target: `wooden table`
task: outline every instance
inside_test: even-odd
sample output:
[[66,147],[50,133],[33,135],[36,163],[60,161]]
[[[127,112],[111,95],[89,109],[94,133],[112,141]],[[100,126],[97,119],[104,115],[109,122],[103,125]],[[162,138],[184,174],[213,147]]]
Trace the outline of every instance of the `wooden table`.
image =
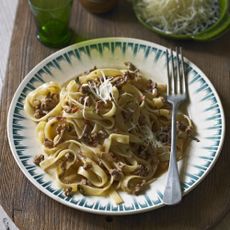
[[221,154],[215,166],[206,178],[197,188],[184,198],[180,204],[172,207],[165,207],[147,213],[122,217],[109,217],[90,214],[79,211],[63,206],[42,193],[28,181],[17,166],[9,149],[6,132],[6,121],[8,108],[14,93],[21,81],[30,70],[43,59],[55,51],[40,44],[35,38],[35,25],[25,0],[19,0],[19,2],[10,50],[10,55],[6,77],[1,98],[0,123],[1,148],[0,161],[0,203],[21,230],[38,230],[105,229],[163,229],[190,230],[215,228],[216,229],[229,229],[226,220],[223,225],[218,225],[229,212],[230,208],[230,153],[229,131],[230,107],[230,47],[229,43],[230,33],[228,33],[220,39],[212,42],[200,43],[189,41],[174,41],[162,38],[146,29],[137,22],[129,4],[123,0],[112,13],[101,16],[91,15],[82,8],[78,1],[74,1],[71,26],[81,37],[90,38],[112,36],[124,36],[145,39],[169,47],[181,46],[184,48],[185,56],[199,66],[208,76],[219,93],[224,106],[227,124],[226,133],[226,140]]
[[4,1],[3,5],[1,1],[0,14],[0,20],[1,24],[0,29],[0,48],[1,52],[0,61],[0,95],[1,93],[2,85],[5,75],[8,57],[8,53],[10,45],[10,40],[12,33],[14,22],[15,14],[18,0],[6,0],[8,1],[2,0]]

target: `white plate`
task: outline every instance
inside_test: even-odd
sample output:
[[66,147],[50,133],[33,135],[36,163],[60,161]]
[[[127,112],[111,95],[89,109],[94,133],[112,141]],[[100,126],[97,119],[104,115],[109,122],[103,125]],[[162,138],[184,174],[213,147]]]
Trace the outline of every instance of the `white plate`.
[[[40,146],[35,137],[35,130],[36,124],[27,118],[24,112],[23,107],[24,101],[27,94],[45,82],[54,81],[62,83],[72,78],[76,75],[90,69],[94,66],[101,67],[124,67],[124,61],[130,61],[135,65],[146,75],[158,82],[166,82],[166,68],[165,47],[146,41],[128,38],[103,38],[83,42],[70,46],[55,53],[50,56],[37,65],[25,78],[18,88],[13,99],[9,110],[7,127],[9,143],[14,157],[21,170],[32,183],[44,193],[61,203],[77,209],[89,212],[108,215],[111,214],[116,215],[132,214],[156,209],[163,205],[162,196],[166,181],[166,173],[159,177],[156,181],[152,183],[151,188],[143,195],[136,196],[123,193],[121,195],[125,202],[119,205],[114,204],[110,198],[98,197],[87,197],[77,194],[72,197],[66,197],[61,189],[56,187],[54,183],[42,170],[33,163],[33,157],[42,151]],[[190,101],[188,108],[189,115],[196,125],[198,142],[192,141],[188,148],[184,159],[177,163],[180,168],[183,193],[185,194],[192,190],[207,174],[215,163],[220,152],[223,143],[225,128],[224,114],[220,100],[214,88],[208,79],[202,71],[188,60],[185,60],[188,73],[188,77]]]

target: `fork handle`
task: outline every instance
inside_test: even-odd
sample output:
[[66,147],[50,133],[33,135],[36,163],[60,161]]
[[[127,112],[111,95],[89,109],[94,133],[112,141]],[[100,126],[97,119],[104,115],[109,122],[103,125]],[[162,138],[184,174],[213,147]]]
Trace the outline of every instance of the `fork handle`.
[[171,148],[169,166],[167,182],[164,193],[163,200],[164,203],[170,205],[176,204],[181,201],[182,197],[179,175],[178,170],[176,156],[176,116],[179,104],[174,102],[172,112],[172,124],[171,129],[172,127],[171,134]]

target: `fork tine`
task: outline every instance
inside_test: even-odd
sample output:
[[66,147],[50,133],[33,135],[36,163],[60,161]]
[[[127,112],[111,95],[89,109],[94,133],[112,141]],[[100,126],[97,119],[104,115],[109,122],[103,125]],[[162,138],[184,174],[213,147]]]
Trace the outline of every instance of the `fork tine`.
[[181,62],[179,58],[180,50],[179,51],[178,47],[176,47],[176,69],[178,85],[177,91],[178,93],[182,93],[182,83],[181,83],[183,79],[182,80],[181,71],[182,73],[181,68]]
[[166,52],[166,56],[167,68],[167,78],[168,82],[167,89],[167,94],[168,96],[171,92],[171,78],[170,80],[171,76],[170,78],[169,65],[169,53],[167,48]]
[[172,89],[173,87],[172,93],[175,94],[177,93],[177,80],[176,82],[177,78],[176,80],[175,70],[174,59],[172,49],[170,50],[171,52],[170,51],[171,55],[172,69],[171,71],[172,73],[171,78],[173,79],[171,79],[173,82],[173,86]]
[[182,76],[182,80],[183,88],[182,86],[183,90],[182,88],[182,93],[186,93],[187,95],[187,89],[185,76],[184,63],[184,59],[182,51],[182,47],[180,47],[180,51],[181,61],[181,68]]

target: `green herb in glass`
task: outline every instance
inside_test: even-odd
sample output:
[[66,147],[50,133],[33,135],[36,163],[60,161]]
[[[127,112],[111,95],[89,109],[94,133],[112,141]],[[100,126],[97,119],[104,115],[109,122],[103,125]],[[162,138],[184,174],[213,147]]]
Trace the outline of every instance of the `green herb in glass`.
[[28,0],[31,9],[34,16],[37,27],[37,39],[47,46],[57,48],[63,47],[69,44],[71,40],[71,32],[69,28],[69,21],[71,13],[72,5],[72,0]]

